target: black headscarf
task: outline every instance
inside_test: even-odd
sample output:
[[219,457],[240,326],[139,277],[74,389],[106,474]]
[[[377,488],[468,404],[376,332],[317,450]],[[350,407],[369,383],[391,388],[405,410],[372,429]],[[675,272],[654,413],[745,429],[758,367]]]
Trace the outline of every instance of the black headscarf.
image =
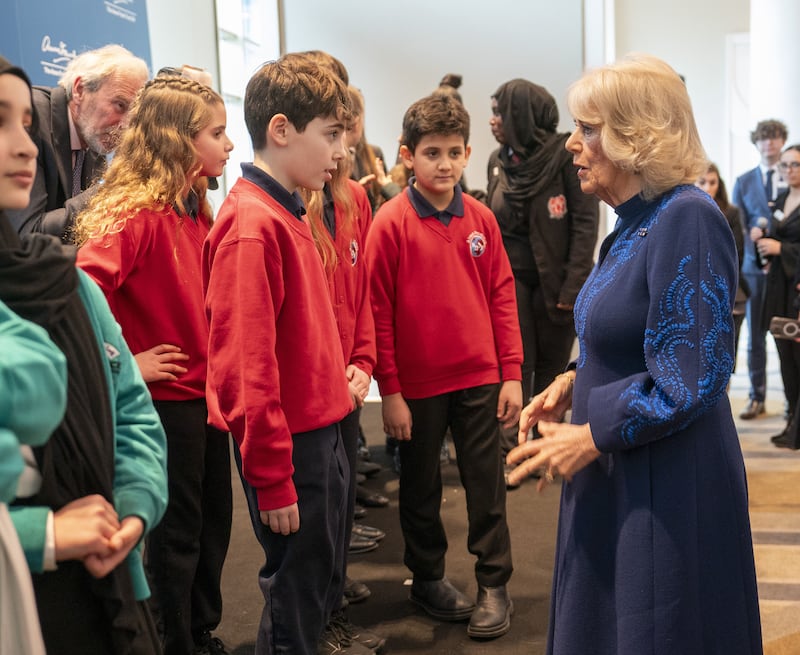
[[515,209],[521,209],[556,176],[571,157],[564,147],[568,135],[556,133],[559,117],[557,105],[551,94],[542,87],[523,79],[514,79],[500,86],[492,97],[496,99],[498,112],[502,118],[502,125],[505,142],[521,160],[514,164],[506,148],[501,148],[500,157],[507,179],[508,188],[505,193],[505,198]]
[[[44,328],[67,359],[67,404],[64,418],[45,445],[34,449],[43,484],[35,496],[20,502],[51,507],[56,511],[72,501],[93,494],[100,494],[113,505],[114,445],[114,429],[106,377],[95,332],[79,293],[79,278],[75,264],[76,248],[62,245],[58,238],[33,233],[21,240],[5,215],[0,211],[0,299],[16,314]],[[126,653],[137,628],[137,617],[132,611],[135,601],[130,574],[124,563],[102,579],[92,578],[86,570],[84,576],[102,605],[109,622],[115,653]],[[58,581],[67,579],[75,570],[84,568],[80,561],[61,564],[58,570],[44,576],[33,576],[41,614],[48,607],[39,593],[47,586],[49,595],[63,594]],[[24,72],[0,57],[0,74],[14,74],[31,86]],[[44,627],[47,617],[41,616]],[[54,599],[61,603],[69,599]]]
[[[21,241],[5,215],[0,212],[0,299],[20,316],[43,327],[67,359],[67,406],[64,418],[45,445],[34,449],[43,484],[37,494],[21,503],[47,506],[56,511],[72,501],[93,494],[99,494],[113,504],[114,434],[107,384],[96,336],[78,291],[79,282],[74,247],[64,246],[58,238],[41,234],[30,234]],[[133,612],[135,597],[127,565],[123,563],[103,579],[95,579],[84,570],[81,574],[101,602],[109,622],[116,653],[126,653],[137,629],[137,617]],[[52,599],[56,605],[65,600],[49,597],[65,594],[59,586],[59,579],[71,579],[76,569],[84,569],[81,562],[64,562],[58,570],[43,576],[34,576],[34,585],[41,611],[46,613]],[[42,615],[42,624],[47,624],[47,617]]]
[[68,399],[65,417],[45,446],[35,449],[43,480],[40,494],[47,505],[57,510],[72,500],[88,494],[99,493],[113,502],[113,428],[106,382],[95,333],[78,293],[78,274],[75,265],[75,248],[61,245],[60,240],[44,235],[32,235],[21,241],[5,216],[0,213],[0,299],[18,315],[43,327],[66,357],[68,365]]

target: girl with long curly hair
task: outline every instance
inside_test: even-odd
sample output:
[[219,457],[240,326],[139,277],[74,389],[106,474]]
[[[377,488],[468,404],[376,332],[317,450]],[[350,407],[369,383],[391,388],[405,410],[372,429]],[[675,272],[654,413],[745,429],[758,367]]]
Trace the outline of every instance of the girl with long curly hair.
[[167,434],[168,450],[169,504],[163,521],[147,538],[146,565],[152,581],[158,621],[166,653],[184,653],[221,646],[211,634],[221,620],[220,576],[229,541],[232,509],[228,436],[208,425],[205,392],[208,333],[201,276],[201,250],[213,216],[206,198],[207,178],[221,175],[233,146],[226,134],[226,111],[221,97],[208,87],[184,77],[157,77],[145,85],[132,107],[130,121],[98,192],[76,222],[75,239],[80,246],[77,264],[101,286],[142,371]]

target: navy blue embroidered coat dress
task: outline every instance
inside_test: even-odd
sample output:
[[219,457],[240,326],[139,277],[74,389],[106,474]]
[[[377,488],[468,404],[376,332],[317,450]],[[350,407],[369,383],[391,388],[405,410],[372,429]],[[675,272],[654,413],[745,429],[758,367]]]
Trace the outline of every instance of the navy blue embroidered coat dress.
[[572,424],[589,424],[601,456],[562,486],[548,653],[556,655],[749,655],[762,652],[757,595],[743,458],[725,389],[733,366],[732,305],[737,285],[737,257],[731,229],[711,199],[693,186],[680,186],[650,202],[637,196],[616,208],[619,218],[615,232],[604,241],[598,262],[578,298],[574,313],[580,349],[573,395]]

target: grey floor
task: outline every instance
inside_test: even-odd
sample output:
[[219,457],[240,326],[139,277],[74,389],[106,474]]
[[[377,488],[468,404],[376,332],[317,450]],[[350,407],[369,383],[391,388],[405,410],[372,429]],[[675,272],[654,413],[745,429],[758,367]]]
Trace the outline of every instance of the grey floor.
[[[559,491],[557,485],[538,495],[533,484],[527,484],[508,494],[508,510],[515,569],[509,588],[515,604],[515,613],[510,632],[502,638],[488,642],[476,642],[466,636],[466,623],[442,623],[430,618],[408,601],[408,571],[401,562],[403,547],[397,512],[398,479],[391,470],[384,449],[379,403],[368,403],[363,413],[362,424],[374,460],[385,465],[384,472],[365,484],[391,498],[390,506],[383,508],[371,508],[363,522],[380,528],[388,534],[377,551],[351,557],[349,575],[368,584],[372,594],[368,600],[350,608],[350,620],[384,635],[388,640],[386,652],[398,655],[409,653],[435,653],[443,655],[480,655],[484,654],[535,655],[544,652]],[[224,618],[217,633],[234,655],[248,655],[254,652],[254,639],[263,603],[256,580],[263,554],[252,533],[242,492],[234,478],[234,524],[231,544],[223,575]],[[459,483],[457,468],[454,462],[443,469],[444,490],[442,512],[450,544],[447,561],[447,575],[458,587],[474,596],[477,590],[473,572],[474,558],[466,550],[466,512],[464,495]]]
[[[544,653],[559,493],[557,485],[538,495],[532,482],[508,494],[508,513],[515,568],[509,588],[517,608],[509,634],[492,642],[475,642],[467,637],[465,624],[438,623],[408,603],[407,572],[402,563],[402,541],[397,515],[397,482],[384,452],[379,402],[367,404],[362,421],[374,460],[387,465],[382,474],[367,484],[392,499],[388,508],[371,509],[364,522],[388,532],[378,551],[353,557],[350,566],[352,576],[368,584],[373,594],[366,602],[352,607],[350,620],[387,636],[389,654],[433,653],[445,655],[540,655]],[[800,643],[800,497],[797,492],[800,477],[800,452],[775,448],[768,438],[783,429],[783,394],[776,352],[769,342],[767,412],[756,420],[742,421],[737,416],[747,401],[749,385],[744,351],[739,353],[737,372],[732,378],[729,394],[740,437],[747,473],[765,655],[799,655]],[[223,577],[224,615],[218,634],[235,655],[251,655],[254,651],[254,636],[263,604],[255,580],[262,556],[251,530],[241,489],[235,476],[235,512],[232,542]],[[455,464],[448,465],[443,472],[445,487],[442,512],[450,542],[446,574],[462,589],[474,595],[473,559],[466,550],[466,510]]]

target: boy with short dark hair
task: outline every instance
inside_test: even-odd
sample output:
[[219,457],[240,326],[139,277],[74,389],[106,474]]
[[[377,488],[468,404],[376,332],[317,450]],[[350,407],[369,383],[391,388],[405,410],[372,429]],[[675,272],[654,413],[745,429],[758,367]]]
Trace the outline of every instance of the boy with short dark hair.
[[[513,276],[494,214],[462,191],[458,183],[469,156],[469,117],[462,105],[449,96],[433,95],[414,103],[404,116],[401,155],[406,166],[415,172],[407,190],[381,206],[368,236],[366,252],[370,274],[378,358],[374,373],[382,395],[384,424],[389,434],[399,440],[401,466],[400,489],[400,516],[405,542],[405,563],[414,574],[410,599],[434,617],[444,620],[470,619],[468,634],[476,638],[493,638],[508,632],[513,606],[505,586],[512,572],[499,427],[517,423],[522,403],[521,380],[522,349]],[[448,426],[453,436],[461,479],[467,495],[469,551],[476,555],[477,606],[444,577],[447,542],[440,516],[441,484],[439,453]]]
[[319,639],[332,611],[340,605],[343,590],[342,563],[346,550],[344,511],[348,466],[337,423],[353,410],[337,328],[331,306],[325,274],[309,228],[302,218],[305,211],[296,188],[322,189],[346,154],[343,138],[348,102],[345,84],[313,63],[293,60],[290,55],[264,65],[249,81],[243,107],[254,150],[254,164],[242,164],[243,174],[224,201],[203,249],[203,275],[210,328],[208,382],[209,420],[217,427],[231,430],[237,445],[236,455],[254,530],[267,558],[258,575],[265,602],[256,643],[256,653],[316,654]]

